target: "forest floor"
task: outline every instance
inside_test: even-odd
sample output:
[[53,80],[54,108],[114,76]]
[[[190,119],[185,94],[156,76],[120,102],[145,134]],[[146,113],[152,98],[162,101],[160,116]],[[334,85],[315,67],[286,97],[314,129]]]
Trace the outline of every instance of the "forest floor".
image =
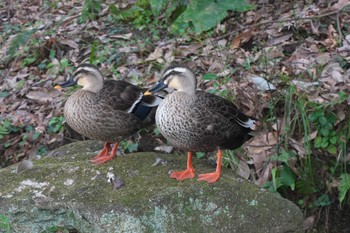
[[[237,174],[263,187],[280,194],[296,203],[305,213],[305,230],[312,232],[350,232],[349,199],[345,197],[350,187],[348,140],[350,136],[349,108],[350,80],[350,4],[346,0],[324,1],[249,1],[257,8],[243,13],[230,12],[226,18],[213,29],[203,34],[187,33],[180,36],[169,32],[170,23],[163,14],[155,19],[146,8],[144,15],[125,20],[115,17],[111,9],[112,1],[95,1],[100,11],[85,13],[82,1],[34,1],[18,0],[4,2],[0,0],[0,58],[0,141],[0,166],[4,167],[28,158],[32,159],[64,144],[82,138],[71,130],[64,126],[63,108],[64,101],[73,90],[65,92],[54,89],[54,84],[63,82],[76,66],[84,62],[97,64],[107,79],[122,79],[147,88],[158,79],[162,69],[174,62],[188,65],[197,75],[200,88],[233,101],[243,112],[260,120],[259,134],[238,151],[225,153],[225,165],[233,168]],[[122,143],[123,151],[150,150],[164,141],[155,129],[141,132]],[[129,9],[134,3],[123,2],[115,5],[113,9]]]

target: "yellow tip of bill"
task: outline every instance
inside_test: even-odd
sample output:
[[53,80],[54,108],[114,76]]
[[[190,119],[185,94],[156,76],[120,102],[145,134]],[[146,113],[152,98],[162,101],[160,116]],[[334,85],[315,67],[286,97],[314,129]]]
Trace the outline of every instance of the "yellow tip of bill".
[[55,85],[54,88],[58,90],[61,90],[63,88],[59,85]]
[[150,95],[152,95],[152,93],[148,91],[144,92],[144,94],[145,96]]

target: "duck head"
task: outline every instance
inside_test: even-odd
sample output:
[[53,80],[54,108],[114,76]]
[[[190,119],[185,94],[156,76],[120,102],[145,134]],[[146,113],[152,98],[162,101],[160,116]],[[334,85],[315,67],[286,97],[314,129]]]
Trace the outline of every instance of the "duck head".
[[99,69],[95,65],[87,64],[82,64],[77,67],[77,68],[73,74],[69,78],[65,83],[58,85],[55,86],[56,89],[58,89],[76,85],[80,85],[84,88],[81,89],[93,92],[97,92],[101,90],[103,86],[103,76]]
[[196,90],[197,83],[196,78],[194,74],[189,67],[181,65],[175,65],[168,67],[163,73],[161,77],[161,78],[157,84],[146,92],[145,91],[144,95],[150,95],[160,91],[168,87],[175,89],[175,90],[185,92],[191,94],[195,94]]

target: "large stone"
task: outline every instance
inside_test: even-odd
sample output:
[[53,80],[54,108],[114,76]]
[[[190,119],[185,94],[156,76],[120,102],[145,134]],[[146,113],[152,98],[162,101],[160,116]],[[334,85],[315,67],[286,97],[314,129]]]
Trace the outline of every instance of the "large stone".
[[[302,232],[302,215],[297,206],[276,194],[270,193],[261,189],[255,185],[238,177],[229,169],[224,169],[221,179],[213,185],[193,179],[179,182],[168,177],[169,170],[186,168],[186,155],[170,155],[151,153],[137,153],[119,157],[104,165],[95,166],[89,162],[89,158],[96,155],[101,146],[93,141],[85,141],[71,144],[61,147],[50,153],[51,155],[35,161],[32,169],[19,174],[14,173],[16,166],[8,167],[0,171],[0,214],[5,215],[10,222],[11,232],[31,233],[42,232],[53,227],[61,226],[65,229],[74,229],[79,232],[130,232],[134,233],[143,232],[201,232],[225,232],[254,233],[260,232],[279,233]],[[214,169],[206,166],[204,160],[194,159],[194,165],[198,173],[210,172]],[[113,173],[117,178],[112,184],[107,181],[107,172]],[[166,163],[152,166],[157,158],[161,158]],[[123,181],[125,185],[116,189],[119,178]]]

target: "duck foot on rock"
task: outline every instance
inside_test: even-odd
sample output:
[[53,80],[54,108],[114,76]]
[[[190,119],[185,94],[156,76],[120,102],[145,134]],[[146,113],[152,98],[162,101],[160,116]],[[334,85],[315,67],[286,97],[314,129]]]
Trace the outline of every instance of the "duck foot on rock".
[[105,163],[111,160],[116,157],[116,153],[118,148],[118,143],[115,143],[111,151],[111,153],[109,153],[109,151],[111,147],[111,143],[106,142],[103,149],[102,150],[98,155],[90,160],[91,163],[96,164],[96,165]]
[[175,171],[170,174],[170,178],[174,178],[178,180],[182,180],[194,178],[195,176],[195,170],[192,165],[192,152],[188,152],[187,169],[183,171]]

